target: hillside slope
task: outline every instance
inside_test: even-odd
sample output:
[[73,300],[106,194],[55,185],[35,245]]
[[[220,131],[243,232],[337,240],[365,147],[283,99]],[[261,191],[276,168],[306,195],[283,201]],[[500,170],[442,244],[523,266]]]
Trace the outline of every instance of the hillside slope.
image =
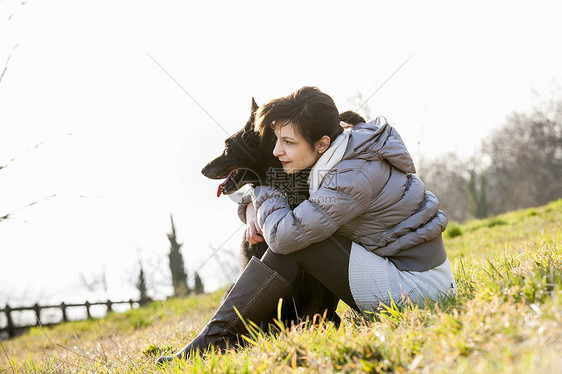
[[[167,367],[163,372],[389,372],[545,373],[562,372],[562,248],[561,241],[562,199],[545,206],[513,212],[488,219],[471,221],[461,225],[451,222],[445,234],[445,241],[458,286],[457,297],[425,309],[409,306],[392,306],[376,316],[357,316],[344,305],[339,306],[343,321],[339,329],[328,323],[318,328],[299,327],[285,330],[277,339],[261,333],[255,336],[252,345],[236,354],[210,355],[204,360],[197,359]],[[219,304],[222,291],[214,294],[163,302],[155,302],[144,308],[119,314],[111,314],[100,320],[68,323],[49,329],[33,329],[26,335],[1,343],[0,367],[8,372],[57,372],[142,373],[155,371],[153,363],[158,355],[180,348],[197,334]]]

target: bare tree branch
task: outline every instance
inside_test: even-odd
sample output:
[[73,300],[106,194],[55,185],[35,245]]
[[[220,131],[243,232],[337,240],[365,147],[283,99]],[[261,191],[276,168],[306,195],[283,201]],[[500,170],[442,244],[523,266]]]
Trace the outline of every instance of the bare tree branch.
[[218,250],[209,244],[209,248],[214,252],[212,253],[217,253],[215,260],[218,264],[221,269],[221,272],[224,277],[224,281],[228,283],[232,283],[236,278],[238,274],[238,263],[239,261],[235,258],[235,254],[229,251],[223,251],[222,254],[228,256],[226,257],[230,257],[224,261],[221,255],[218,254]]
[[[26,208],[34,205],[40,202],[56,197],[56,194],[52,194],[52,195],[45,197],[42,199],[29,203],[17,211],[18,213],[25,209]],[[15,214],[13,213],[8,213],[0,217],[0,221],[8,219]]]
[[31,152],[32,150],[36,149],[40,146],[44,144],[43,142],[37,144],[31,148],[25,151],[18,156],[14,157],[8,161],[5,165],[0,165],[0,170],[5,168],[8,167],[8,166],[19,158],[27,153]]
[[5,63],[4,68],[1,74],[0,75],[0,84],[7,70],[9,61],[10,61],[12,54],[19,45],[19,43],[18,43],[13,47],[12,52],[8,57]]
[[99,272],[92,271],[88,277],[82,273],[79,274],[80,280],[83,286],[90,292],[94,293],[101,289],[107,296],[108,289],[106,269],[106,265],[104,264]]

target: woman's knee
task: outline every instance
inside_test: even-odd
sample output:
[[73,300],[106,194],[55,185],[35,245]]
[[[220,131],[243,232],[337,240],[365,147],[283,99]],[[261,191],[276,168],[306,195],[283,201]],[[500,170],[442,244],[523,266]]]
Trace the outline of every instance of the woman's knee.
[[323,253],[336,252],[340,252],[346,254],[350,253],[352,242],[349,238],[342,236],[338,234],[334,234],[329,237],[321,241],[312,244],[307,248],[310,252],[319,251]]
[[288,255],[278,254],[274,252],[269,247],[264,254],[261,259],[262,262],[277,272],[286,279],[290,281],[298,275],[300,269],[299,264],[296,260],[295,256]]
[[260,260],[271,267],[275,267],[280,266],[284,267],[296,262],[295,261],[295,256],[291,256],[291,254],[286,255],[284,254],[280,254],[273,252],[269,247]]

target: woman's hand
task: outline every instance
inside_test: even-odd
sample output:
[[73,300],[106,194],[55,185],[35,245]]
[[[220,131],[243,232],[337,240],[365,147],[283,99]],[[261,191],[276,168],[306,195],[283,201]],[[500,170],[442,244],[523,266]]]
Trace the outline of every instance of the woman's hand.
[[246,210],[246,220],[247,224],[246,231],[246,240],[251,244],[256,244],[264,241],[263,233],[259,226],[257,222],[257,213],[254,208],[253,203],[248,203]]

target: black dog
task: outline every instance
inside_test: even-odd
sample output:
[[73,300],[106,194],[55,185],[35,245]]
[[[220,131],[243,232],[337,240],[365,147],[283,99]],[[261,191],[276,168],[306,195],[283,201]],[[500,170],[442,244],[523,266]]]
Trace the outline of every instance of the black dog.
[[[225,179],[218,187],[217,196],[224,194],[231,194],[247,184],[273,186],[283,191],[288,197],[289,205],[293,208],[303,201],[308,198],[308,171],[289,175],[283,172],[281,162],[272,154],[275,143],[275,135],[272,130],[266,131],[262,137],[254,130],[255,111],[259,108],[253,98],[251,115],[244,128],[225,140],[225,149],[221,155],[207,164],[202,170],[203,175],[212,179]],[[336,312],[336,308],[339,300],[323,285],[310,275],[303,273],[295,284],[292,300],[285,300],[283,304],[282,317],[287,322],[295,322],[306,319],[313,320],[315,314],[325,315],[325,318],[339,324],[340,319]],[[242,272],[253,255],[260,259],[268,247],[265,241],[255,244],[250,244],[245,238],[245,232],[240,255],[240,268]]]

